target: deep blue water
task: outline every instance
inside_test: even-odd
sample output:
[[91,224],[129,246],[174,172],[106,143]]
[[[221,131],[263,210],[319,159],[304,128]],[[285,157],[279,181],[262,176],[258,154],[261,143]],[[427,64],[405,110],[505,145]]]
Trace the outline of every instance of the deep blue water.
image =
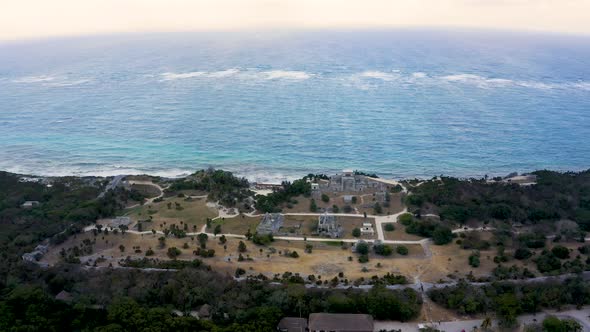
[[314,172],[330,172],[346,168],[360,169],[395,177],[432,176],[440,174],[478,176],[539,169],[577,170],[590,168],[590,37],[479,31],[398,30],[394,31],[332,31],[241,33],[200,33],[109,36],[0,43],[0,170],[47,175],[143,173],[177,175],[207,166],[222,167],[259,180],[274,180]]

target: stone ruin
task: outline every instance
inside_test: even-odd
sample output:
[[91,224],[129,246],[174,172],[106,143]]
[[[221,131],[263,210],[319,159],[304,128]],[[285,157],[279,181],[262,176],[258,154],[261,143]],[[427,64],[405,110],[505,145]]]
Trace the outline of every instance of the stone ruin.
[[256,232],[259,234],[274,234],[278,232],[282,225],[284,220],[284,216],[279,213],[275,213],[271,214],[267,212],[262,218],[261,222],[257,225]]
[[340,238],[342,234],[342,227],[337,223],[336,216],[332,215],[327,215],[329,214],[325,213],[320,215],[318,219],[318,224],[317,231],[320,236],[325,236],[331,238]]

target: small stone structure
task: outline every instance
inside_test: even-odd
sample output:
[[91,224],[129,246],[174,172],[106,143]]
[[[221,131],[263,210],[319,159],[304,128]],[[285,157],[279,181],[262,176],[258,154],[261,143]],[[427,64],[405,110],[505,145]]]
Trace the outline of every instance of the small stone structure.
[[271,213],[266,213],[262,218],[261,222],[257,226],[256,230],[258,234],[273,234],[278,232],[282,225],[284,220],[284,215],[277,213],[269,214]]
[[36,263],[43,257],[43,255],[47,253],[49,249],[49,245],[46,245],[40,244],[36,246],[32,252],[26,253],[21,256],[24,261]]
[[118,228],[121,226],[127,226],[131,225],[132,221],[130,217],[120,216],[113,219],[108,220],[108,221],[105,226],[112,228],[113,229]]
[[374,235],[374,229],[372,223],[363,223],[363,224],[360,230],[362,235]]
[[379,191],[385,191],[389,189],[390,185],[376,180],[368,176],[357,174],[350,170],[343,170],[342,173],[331,176],[327,184],[321,184],[320,186],[323,191],[340,192],[361,192],[368,189]]
[[341,237],[342,231],[342,227],[338,224],[334,215],[329,215],[326,213],[323,214],[318,217],[318,225],[317,230],[318,234],[322,236],[326,236],[332,238],[337,238]]

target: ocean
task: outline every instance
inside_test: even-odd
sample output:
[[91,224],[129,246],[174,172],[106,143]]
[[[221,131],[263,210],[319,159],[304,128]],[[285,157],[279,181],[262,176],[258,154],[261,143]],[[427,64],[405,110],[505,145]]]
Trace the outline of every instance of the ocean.
[[590,168],[590,37],[556,34],[420,29],[397,30],[220,32],[216,33],[163,33],[61,38],[0,43],[0,170],[39,175],[103,175],[144,173],[174,177],[208,167],[224,168],[257,181],[276,182],[313,172],[330,173],[345,169],[356,169],[394,178],[430,177],[442,174],[462,177],[506,174],[540,169],[579,170]]

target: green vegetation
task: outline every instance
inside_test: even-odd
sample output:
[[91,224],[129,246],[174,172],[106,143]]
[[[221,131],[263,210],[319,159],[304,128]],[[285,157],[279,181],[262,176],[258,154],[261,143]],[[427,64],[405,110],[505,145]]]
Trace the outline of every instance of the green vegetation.
[[385,231],[390,232],[394,231],[395,229],[395,227],[393,223],[387,223],[386,225],[385,223],[384,229]]
[[357,238],[361,236],[361,232],[360,228],[357,227],[352,230],[352,235],[353,237],[357,237]]
[[544,332],[582,332],[582,327],[576,320],[570,319],[560,319],[554,316],[547,316],[542,323],[542,328]]
[[590,304],[590,285],[581,278],[574,278],[563,281],[547,282],[521,285],[514,283],[494,283],[483,286],[474,286],[464,281],[460,281],[457,285],[431,289],[428,294],[433,301],[445,307],[456,311],[461,314],[476,314],[494,311],[505,325],[510,325],[514,323],[517,315],[524,313],[532,313],[537,312],[542,308],[558,309],[567,304],[579,306]]
[[328,203],[330,201],[330,197],[326,194],[322,194],[321,196],[321,200],[326,203]]
[[[282,210],[280,206],[282,203],[286,203],[290,201],[295,197],[301,195],[309,197],[311,192],[311,184],[307,180],[307,176],[302,179],[296,180],[291,183],[286,181],[281,184],[281,189],[267,195],[256,195],[256,209],[262,212],[281,212]],[[315,205],[315,201],[313,201],[312,205]]]
[[412,188],[412,194],[405,200],[412,210],[419,213],[422,208],[428,207],[439,211],[442,220],[463,223],[470,219],[482,221],[495,219],[528,224],[535,224],[545,220],[571,219],[575,221],[582,231],[590,231],[590,170],[579,172],[570,172],[563,173],[550,171],[538,171],[533,173],[537,178],[537,184],[532,186],[521,186],[517,184],[501,183],[489,183],[484,179],[476,179],[462,180],[450,177],[442,177],[438,179],[424,182],[422,185]]
[[390,245],[384,244],[378,244],[373,246],[373,249],[376,254],[383,256],[391,256],[393,253],[393,249]]
[[402,245],[396,247],[396,252],[401,255],[405,256],[408,255],[409,251],[407,247]]
[[239,178],[235,176],[230,172],[221,170],[208,169],[198,171],[190,176],[176,180],[171,184],[167,191],[172,193],[184,190],[194,190],[207,192],[209,200],[214,201],[219,201],[226,206],[236,206],[236,204],[242,203],[245,199],[253,194],[249,189],[249,182],[244,178]]
[[271,234],[260,234],[256,233],[251,237],[252,242],[258,245],[267,245],[274,241],[273,235]]

